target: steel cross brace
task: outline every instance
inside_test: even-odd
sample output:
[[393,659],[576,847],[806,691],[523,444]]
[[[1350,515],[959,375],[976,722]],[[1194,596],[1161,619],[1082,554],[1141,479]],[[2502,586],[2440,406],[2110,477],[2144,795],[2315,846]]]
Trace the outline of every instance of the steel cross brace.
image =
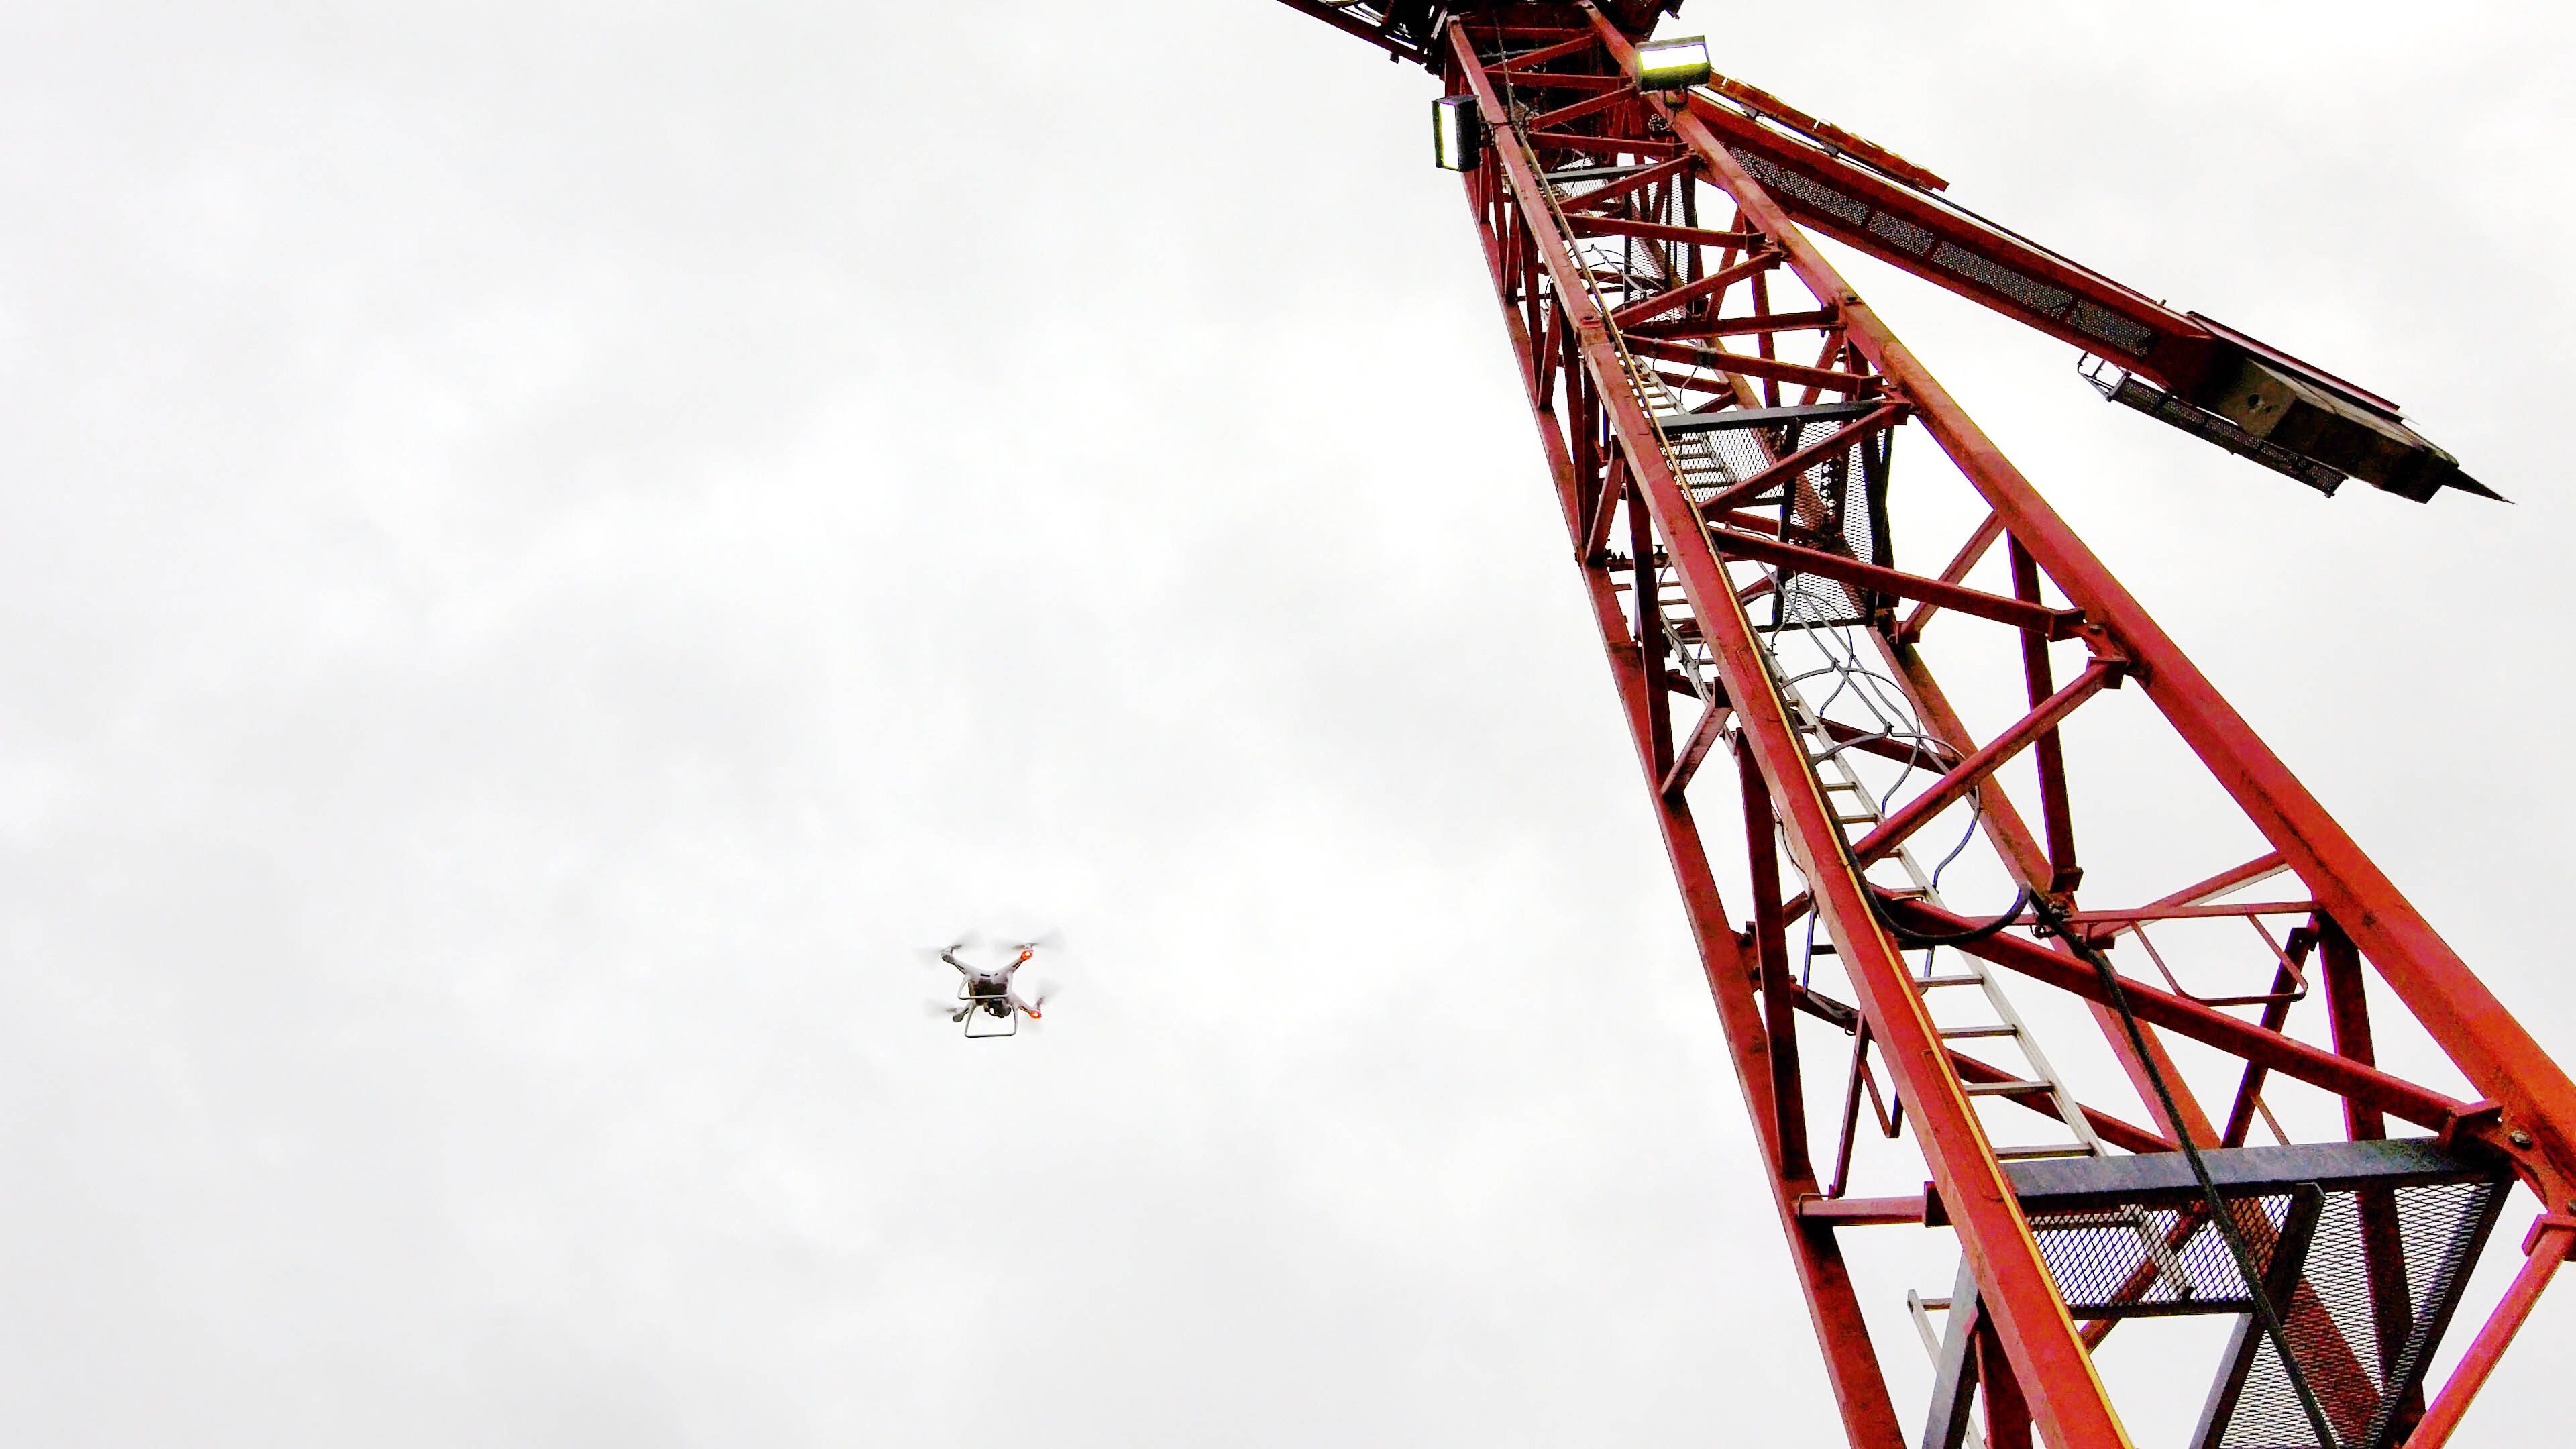
[[[2095,656],[2121,659],[2190,747],[2308,887],[2322,918],[2349,923],[2359,948],[2494,1104],[2463,1104],[2230,1017],[2146,998],[2142,1014],[2365,1104],[2504,1149],[2530,1184],[2566,1202],[2575,1089],[2503,1011],[1859,299],[1695,115],[1647,96],[1632,101],[1661,119],[1660,135],[1624,147],[1591,137],[1578,149],[1667,158],[1557,208],[1463,28],[1445,34],[1452,85],[1474,94],[1498,145],[1469,188],[1572,532],[1750,1107],[1763,1129],[1777,1194],[1814,1189],[1785,1134],[1796,1080],[1773,1055],[1792,1048],[1753,1000],[1748,945],[1729,930],[1681,792],[1725,723],[1784,825],[1795,858],[1919,1120],[1936,1186],[1951,1203],[1999,1350],[2043,1437],[2056,1446],[2124,1443],[1962,1097],[1947,1053],[1921,1051],[1930,1025],[1843,849],[1781,700],[1772,691],[1742,605],[1635,392],[1617,330],[1570,246],[1573,236],[1607,234],[1772,254],[1827,307],[1797,320],[1829,323],[1826,354],[1815,367],[1771,358],[1769,338],[1789,317],[1684,324],[1764,339],[1759,358],[1630,338],[1629,354],[1719,368],[1743,405],[1747,378],[1886,400],[1920,419],[1992,511],[1937,583],[1954,586],[1996,540],[2011,536],[2018,604],[2037,615],[2041,573],[2068,599]],[[1791,1193],[1782,1208],[1854,1442],[1885,1443],[1884,1389],[1855,1324],[1824,1213],[1803,1226]],[[1666,557],[1713,654],[1725,695],[1676,752],[1656,612],[1657,557]],[[1698,173],[1735,196],[1740,213],[1728,232],[1583,214]],[[2010,867],[2038,889],[2072,889],[2061,783],[2052,792],[2047,853],[2000,799],[1983,824]],[[1936,733],[1965,741],[1911,646],[1943,599],[1906,580],[1923,606],[1891,637],[1871,631]],[[1631,642],[1599,551],[1619,507],[1630,509],[1641,642]],[[2014,941],[2009,964],[2086,994],[2065,951]],[[1513,79],[1584,94],[1580,116],[1618,117],[1615,77]],[[2218,1135],[2186,1092],[2166,1132],[2213,1143]],[[1615,67],[1631,60],[1624,33],[1583,5]],[[1682,304],[1672,299],[1625,302],[1629,318],[1667,316]],[[2031,651],[2034,716],[2048,693],[2044,655]],[[1792,545],[1756,539],[1741,551],[1790,561]],[[1961,1199],[1948,1179],[1998,1188],[1990,1200]],[[2141,1082],[2148,1066],[2114,1039],[2124,1066]],[[2447,1389],[2430,1422],[2457,1410]],[[1722,296],[1701,277],[1694,299]],[[1852,371],[1827,367],[1849,349]],[[2147,1053],[2171,1076],[2152,1036]],[[1840,576],[1879,582],[1842,563]],[[1569,414],[1556,410],[1561,372]]]
[[[1693,109],[1643,97],[1742,209],[1746,223],[1782,248],[1789,267],[1814,295],[1837,305],[1848,341],[1890,382],[2052,583],[2136,663],[2145,692],[2248,818],[2290,865],[2469,1080],[2504,1109],[2492,1135],[2501,1149],[2520,1131],[2534,1140],[2531,1149],[2512,1148],[2524,1173],[2556,1204],[2576,1196],[2576,1086],[2227,702],[1973,420],[1894,335]],[[1623,73],[1633,68],[1634,50],[1626,36],[1591,3],[1580,4]]]
[[[1845,856],[1832,810],[1821,796],[1790,718],[1767,673],[1754,632],[1629,380],[1627,367],[1534,164],[1463,26],[1449,29],[1452,71],[1467,85],[1496,140],[1491,155],[1510,203],[1555,285],[1558,306],[1616,446],[1670,554],[1685,596],[1712,646],[1749,750],[1772,789],[1791,854],[1813,887],[1816,902],[1917,1121],[1931,1169],[1975,1270],[2001,1340],[2042,1434],[2059,1449],[2113,1449],[2128,1442],[2003,1174],[1893,940],[1876,920],[1867,886]],[[1717,937],[1735,940],[1720,918],[1693,922],[1706,959]],[[1777,1176],[1776,1126],[1768,1109],[1755,1111],[1772,1146]],[[1626,38],[1602,21],[1624,71]],[[1762,228],[1780,242],[1793,230],[1783,220]],[[1745,980],[1740,958],[1713,975]],[[1839,1332],[1827,1342],[1828,1357],[1851,1349]],[[1659,784],[1665,764],[1647,754],[1649,780]],[[1789,1214],[1793,1238],[1815,1232]],[[1666,818],[1684,806],[1658,794]],[[1641,559],[1640,596],[1653,590]],[[1845,1392],[1846,1426],[1860,1434]],[[1767,1066],[1760,1095],[1770,1096]],[[1761,1040],[1758,1020],[1746,1029]],[[1884,1400],[1883,1379],[1871,1391]]]
[[[1727,921],[1701,836],[1685,800],[1661,787],[1649,720],[1654,706],[1608,572],[1577,553],[1587,593],[1643,771],[1653,788],[1657,824],[1677,880],[1712,998],[1766,1166],[1775,1204],[1851,1444],[1868,1449],[1900,1449],[1905,1439],[1871,1343],[1847,1266],[1830,1224],[1802,1220],[1799,1204],[1820,1197],[1821,1183],[1784,1171],[1766,1021],[1751,985],[1751,966]],[[1550,396],[1537,390],[1543,351],[1508,298],[1511,267],[1502,236],[1480,206],[1479,227],[1498,291],[1506,293],[1503,320],[1527,386],[1541,442],[1571,535],[1581,550],[1588,517],[1577,453],[1589,442],[1578,429],[1571,443]]]
[[[1770,678],[1744,603],[1763,593],[1727,577],[1730,556],[1918,602],[1900,628],[1888,617],[1864,629],[1928,731],[1954,748],[1952,793],[2016,751],[2036,746],[2047,837],[2044,847],[1999,792],[1987,792],[1978,822],[2010,872],[2099,940],[2135,921],[2202,907],[2169,899],[2139,912],[2075,912],[2073,837],[2053,726],[2097,675],[2059,691],[2049,679],[2046,637],[2078,637],[2142,689],[2307,889],[2311,932],[2346,932],[2333,1053],[2287,1038],[2270,1001],[2259,1026],[2178,995],[2128,988],[2139,1016],[2244,1058],[2243,1099],[2271,1071],[2342,1094],[2356,1138],[2390,1114],[2499,1151],[2552,1206],[2576,1215],[2576,1090],[1845,283],[1796,225],[1814,198],[1775,199],[1731,149],[1740,119],[1705,102],[1639,94],[1627,80],[1639,16],[1577,1],[1522,10],[1558,23],[1492,25],[1464,6],[1422,58],[1473,97],[1497,144],[1468,188],[1585,581],[1852,1442],[1881,1446],[1902,1442],[1833,1236],[1835,1223],[1910,1220],[1890,1209],[1840,1210],[1819,1196],[1805,1157],[1792,1011],[1813,1009],[1784,973],[1781,922],[1813,909],[1848,971],[1861,1018],[1887,1054],[1977,1289],[1980,1377],[2009,1391],[2010,1414],[2059,1449],[2125,1443],[1959,1084],[1998,1071],[1948,1050],[1933,1032]],[[1669,459],[1639,387],[1721,395],[1717,407],[1854,398],[1870,418],[1816,444],[1762,441],[1761,485],[1790,484],[1870,426],[1918,420],[1988,506],[1985,521],[1935,580],[1801,547],[1785,527],[1729,510],[1762,490],[1737,486],[1696,507]],[[2032,714],[1982,748],[1969,738],[1914,649],[1938,611],[2012,624],[2022,640]],[[1725,743],[1738,762],[1751,844],[1776,821],[1811,891],[1782,906],[1756,863],[1753,928],[1731,931],[1685,793],[1710,750]],[[2133,1051],[2093,977],[2067,946],[2000,936],[1977,952],[2086,998],[2165,1137],[2086,1111],[2105,1138],[2137,1151],[2222,1137],[2185,1089],[2167,1114],[2146,1087],[2150,1072],[2180,1082],[2153,1032]],[[2375,1068],[2353,972],[2366,959],[2490,1101],[2463,1103]],[[2525,1249],[2532,1261],[2408,1446],[2440,1444],[2576,1235],[2576,1216],[2552,1216]],[[1574,241],[1607,236],[1686,249],[1648,297],[1630,276],[1581,262]],[[1667,569],[1709,651],[1717,688],[1671,671],[1661,617]],[[1560,205],[1545,188],[1534,145],[1615,179]],[[1704,180],[1729,193],[1739,210],[1722,229],[1663,211]],[[2014,590],[2008,599],[1963,585],[1997,541],[2010,542]],[[1632,638],[1606,549],[1624,510],[1637,618]],[[1815,311],[1774,311],[1769,287],[1790,279],[1817,299]],[[1669,696],[1687,689],[1704,704],[1698,723],[1677,741]],[[1822,332],[1813,363],[1782,358],[1779,333]],[[1482,69],[1469,29],[1515,52]],[[1755,317],[1723,315],[1737,284],[1752,294]],[[1693,344],[1749,335],[1752,353]],[[2182,337],[2200,318],[2149,318]],[[1506,107],[1500,86],[1548,99]],[[1888,911],[1951,927],[1916,904]],[[2073,607],[2046,608],[2042,578]],[[1717,381],[1652,365],[1714,369]]]

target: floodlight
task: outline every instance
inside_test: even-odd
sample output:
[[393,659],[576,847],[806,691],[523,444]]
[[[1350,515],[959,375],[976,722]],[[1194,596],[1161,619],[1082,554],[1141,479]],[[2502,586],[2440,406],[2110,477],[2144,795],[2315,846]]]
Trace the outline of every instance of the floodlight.
[[1462,95],[1442,98],[1434,103],[1435,162],[1440,168],[1463,172],[1474,168],[1483,143],[1483,129],[1473,96]]
[[1701,37],[1689,37],[1646,43],[1636,48],[1636,82],[1641,90],[1677,92],[1709,80],[1713,72],[1705,40]]

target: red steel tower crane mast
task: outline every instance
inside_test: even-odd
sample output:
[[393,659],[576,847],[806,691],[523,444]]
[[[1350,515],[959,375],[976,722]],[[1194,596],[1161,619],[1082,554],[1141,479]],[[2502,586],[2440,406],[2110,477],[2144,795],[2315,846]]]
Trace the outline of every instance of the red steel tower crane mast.
[[[2446,489],[2493,497],[2375,395],[2195,313],[2180,313],[1964,210],[1926,170],[1709,69],[1704,47],[1646,39],[1679,0],[1283,0],[1440,76],[1439,150],[1464,183],[1552,478],[1850,1443],[1870,1449],[1984,1443],[2106,1449],[2131,1442],[2091,1354],[2127,1320],[2214,1315],[2230,1323],[2192,1444],[2430,1449],[2442,1445],[2576,1239],[2576,1087],[1829,262],[1810,233],[1858,248],[2085,350],[2085,374],[2108,396],[2329,494],[2349,477],[2421,503]],[[2143,699],[2267,847],[2252,861],[2170,859],[2172,891],[2147,902],[2083,902],[2062,724],[2114,692]],[[1909,1300],[1936,1370],[1930,1405],[1901,1416],[1865,1322],[1840,1235],[1901,1222],[1953,1228],[1961,1259],[1949,1297]],[[2141,1123],[2077,1099],[2004,986],[2072,997],[2147,1110]],[[2513,1282],[2444,1380],[2428,1373],[2468,1276],[2516,1185],[2537,1196]],[[1915,489],[1963,483],[1981,521],[1922,556],[1890,521],[1895,442],[1911,424],[1930,442]],[[1934,670],[1984,651],[2019,669],[2026,713],[1979,739]],[[2369,976],[2471,1084],[2471,1101],[2378,1065]],[[1871,1197],[1849,1191],[1868,1121],[1891,1140],[1911,1126],[1923,1190]],[[1694,808],[1715,798],[1743,816],[1748,917],[1729,912]],[[2291,1142],[2264,1094],[2284,1081],[2317,1090],[2340,1114],[2334,1141]],[[2156,936],[2226,927],[2243,949],[2183,985]],[[2232,1092],[2214,1115],[2167,1050],[2177,1036],[2228,1062]],[[1839,1132],[1815,1132],[1813,1049],[1820,1037],[1842,1048]],[[1949,907],[1963,853],[2013,902],[2002,914]],[[2286,1030],[2312,997],[2330,1048]],[[2007,767],[2039,807],[2036,830],[2005,791]],[[2134,772],[2119,788],[2154,793],[2181,784]]]

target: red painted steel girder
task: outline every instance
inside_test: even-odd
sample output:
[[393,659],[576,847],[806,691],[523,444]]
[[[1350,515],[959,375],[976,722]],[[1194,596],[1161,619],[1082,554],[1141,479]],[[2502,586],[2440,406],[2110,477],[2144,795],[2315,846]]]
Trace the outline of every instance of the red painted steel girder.
[[[1928,1141],[1928,1165],[1944,1194],[2034,1414],[2053,1445],[2115,1446],[2127,1442],[1997,1160],[1986,1145],[1963,1085],[1947,1065],[1938,1034],[1894,942],[1877,923],[1866,885],[1836,857],[1842,843],[1781,702],[1772,691],[1752,627],[1657,443],[1654,427],[1628,384],[1626,367],[1575,263],[1532,163],[1515,145],[1494,148],[1510,192],[1566,312],[1571,339],[1656,525],[1672,551],[1693,610],[1715,643],[1750,748],[1772,786],[1792,853],[1816,891],[1818,904]],[[1509,133],[1510,113],[1486,76],[1464,29],[1451,29],[1453,61],[1496,131]]]
[[[1959,932],[1974,922],[1872,883],[1861,860],[1964,799],[2003,870],[2096,942],[2178,916],[2308,912],[2287,952],[2257,927],[2280,974],[2254,1022],[2193,998],[2128,981],[2123,996],[2143,1026],[2134,1046],[2098,973],[2066,942],[2035,938],[2009,920],[1962,950],[2085,1002],[2157,1124],[2152,1131],[2066,1099],[2057,1108],[2111,1146],[2138,1153],[2223,1140],[2166,1053],[2159,1031],[2188,1036],[2244,1065],[2225,1141],[2234,1144],[2275,1076],[2339,1095],[2352,1138],[2376,1138],[2391,1115],[2507,1164],[2552,1207],[2576,1211],[2576,1089],[1821,255],[1802,228],[1825,203],[1741,132],[1741,112],[1627,90],[1635,15],[1579,2],[1502,6],[1444,20],[1428,62],[1475,104],[1493,138],[1467,192],[1581,573],[1850,1441],[1888,1447],[1904,1440],[1835,1235],[1924,1216],[1901,1201],[1842,1199],[1843,1177],[1821,1189],[1809,1160],[1798,1018],[1855,1034],[1854,1073],[1875,1049],[1896,1085],[1941,1214],[1957,1231],[1974,1297],[1952,1326],[1974,1333],[1992,1440],[2100,1449],[2127,1443],[2119,1421],[2031,1232],[1971,1089],[2039,1111],[2028,1084],[1947,1044],[1891,930]],[[2170,878],[2201,882],[2152,902],[2081,908],[2060,722],[2097,701],[2143,694],[2271,849],[2245,866],[2175,860]],[[1849,591],[1862,633],[1944,754],[1875,838],[1848,836],[1806,740],[1902,760],[1918,752],[1793,707],[1746,605],[1804,578]],[[1914,421],[1984,503],[1984,517],[1937,579],[1897,572],[1851,536],[1798,531],[1800,490]],[[2030,714],[1984,743],[1972,738],[1928,665],[1922,640],[1936,612],[1968,616],[1939,630],[1944,648],[2002,644],[2025,668]],[[2525,1244],[2532,1263],[2432,1404],[2408,1449],[2427,1449],[2448,1433],[2570,1243],[2554,1216]],[[2487,1100],[2468,1102],[2377,1067],[2358,973],[2372,969]],[[1750,922],[1730,923],[1688,796],[1728,776],[1752,849]],[[2189,315],[2132,310],[2131,320],[2172,342],[2158,378],[2185,387],[2188,346],[2236,346],[2294,373],[2303,367]],[[1843,1006],[1791,978],[1782,926],[1812,911],[1856,1000]],[[2285,1034],[2297,957],[2323,940],[2335,1049]],[[1721,487],[1685,477],[1673,437],[1732,428],[1761,454]],[[2016,756],[2034,761],[2047,831],[2035,836],[1992,780]],[[1966,586],[1970,570],[2000,541],[2011,554],[2011,597]],[[2342,1413],[2351,1413],[2357,1346],[2340,1344],[2322,1365]],[[2049,639],[2079,640],[2092,663],[2063,690],[2053,684]],[[2215,899],[2284,868],[2302,887],[2247,906]],[[1760,844],[1775,832],[1806,888],[1788,899]],[[2104,307],[2126,290],[2056,259]],[[1800,410],[1845,421],[1828,437],[1779,420]],[[1777,521],[1740,511],[1773,486],[1783,490]],[[1691,210],[1704,190],[1735,210],[1731,222]],[[1677,693],[1703,706],[1686,733],[1670,713]],[[1764,146],[1809,144],[1759,123]],[[1738,770],[1699,768],[1723,744]],[[2315,1293],[2297,1285],[2293,1311],[2312,1315]]]
[[[1377,45],[1399,59],[1416,59],[1437,68],[1434,42],[1452,19],[1476,23],[1492,30],[1549,40],[1565,37],[1582,39],[1587,28],[1581,18],[1567,15],[1565,5],[1544,0],[1282,0],[1288,6]],[[1683,0],[1603,0],[1602,13],[1626,35],[1644,37],[1662,16],[1678,11]]]
[[[1774,203],[1805,225],[2152,381],[2183,403],[2400,495],[2424,502],[2446,487],[2497,496],[2461,472],[2456,460],[2405,425],[2398,403],[2196,312],[2183,312],[1970,211],[1945,195],[1946,182],[1919,166],[1739,81],[1721,76],[1686,101],[1690,114],[1760,179]],[[1452,16],[1476,22],[1509,17],[1519,34],[1553,38],[1575,23],[1564,5],[1337,5],[1325,0],[1283,0],[1295,8],[1437,69],[1442,60],[1421,40]],[[1552,125],[1597,113],[1620,94],[1614,77],[1551,73],[1544,64],[1563,52],[1541,43],[1516,56],[1511,67],[1535,66],[1530,83],[1580,89],[1587,94],[1539,118]],[[1659,11],[1679,8],[1636,1],[1595,7],[1623,39],[1644,35]],[[1641,147],[1670,147],[1659,137]]]
[[1775,203],[1806,226],[2156,382],[2179,399],[2257,429],[2260,416],[2240,406],[2247,390],[2277,386],[2270,375],[2291,378],[2324,394],[2320,404],[2353,437],[2369,436],[2364,452],[2327,458],[2341,470],[2423,502],[2444,486],[2493,495],[2460,474],[2455,461],[2404,424],[2398,404],[2197,312],[2182,312],[2010,231],[1827,140],[1786,130],[1722,95],[1696,94],[1687,101],[1690,115],[1761,180]]

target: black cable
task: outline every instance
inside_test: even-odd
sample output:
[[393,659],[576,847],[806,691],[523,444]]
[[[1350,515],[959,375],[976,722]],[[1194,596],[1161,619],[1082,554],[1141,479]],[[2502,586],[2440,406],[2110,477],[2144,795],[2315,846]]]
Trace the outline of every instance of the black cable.
[[1937,935],[1918,932],[1900,924],[1888,914],[1883,898],[1873,889],[1866,889],[1866,897],[1880,925],[1900,942],[1910,947],[1932,948],[1961,946],[1982,941],[1997,935],[2015,923],[2033,898],[2029,889],[2023,886],[2007,911],[1991,921],[1963,932]]
[[[2318,1437],[2319,1449],[2334,1449],[2340,1442],[2292,1353],[2283,1320],[2255,1266],[2251,1250],[2235,1218],[2219,1194],[2202,1155],[2187,1130],[2168,1082],[2147,1044],[2116,967],[2077,932],[2061,908],[2023,885],[2010,909],[1997,918],[1968,930],[1937,935],[1914,931],[1892,920],[1885,900],[1862,876],[1863,895],[1880,924],[1902,943],[1927,947],[1966,945],[1994,937],[2017,921],[2025,907],[2098,973],[2187,1160],[2214,1223],[2246,1288],[2266,1335],[2271,1339],[2284,1373]],[[1844,855],[1859,876],[1859,865],[1846,848]]]
[[2097,972],[2162,1106],[2165,1121],[2171,1126],[2212,1216],[2292,1388],[2318,1436],[2319,1449],[2333,1449],[2340,1442],[2293,1354],[2279,1310],[2255,1269],[2252,1253],[2233,1214],[2220,1196],[2201,1153],[2184,1124],[2168,1082],[2149,1049],[2118,972],[2106,956],[2084,939],[2061,909],[2042,897],[2031,901],[2033,914]]
[[[2017,922],[2026,908],[2097,972],[2155,1092],[2258,1316],[2322,1449],[2335,1449],[2340,1442],[2291,1350],[2283,1320],[2256,1267],[2240,1226],[2219,1194],[2202,1155],[2185,1126],[2171,1089],[2147,1044],[2115,966],[2073,929],[2064,911],[2024,883],[2011,906],[1998,917],[1964,931],[1942,934],[1918,932],[1896,922],[1840,830],[1832,831],[1845,867],[1850,871],[1877,923],[1899,942],[1915,948],[1962,947],[1993,938]],[[1972,810],[1982,810],[1972,794]]]
[[2014,904],[2002,915],[1968,930],[1938,935],[1915,931],[1892,920],[1886,899],[1872,886],[1846,841],[1841,853],[1878,923],[1901,943],[1919,947],[1958,947],[1990,939],[2017,922],[2025,908],[2097,972],[2180,1145],[2209,1210],[2291,1386],[2318,1437],[2319,1449],[2334,1449],[2340,1442],[2292,1353],[2283,1321],[2256,1267],[2240,1227],[2219,1194],[2202,1155],[2186,1129],[2173,1093],[2147,1044],[2116,967],[2077,932],[2063,910],[2025,884],[2019,888]]

